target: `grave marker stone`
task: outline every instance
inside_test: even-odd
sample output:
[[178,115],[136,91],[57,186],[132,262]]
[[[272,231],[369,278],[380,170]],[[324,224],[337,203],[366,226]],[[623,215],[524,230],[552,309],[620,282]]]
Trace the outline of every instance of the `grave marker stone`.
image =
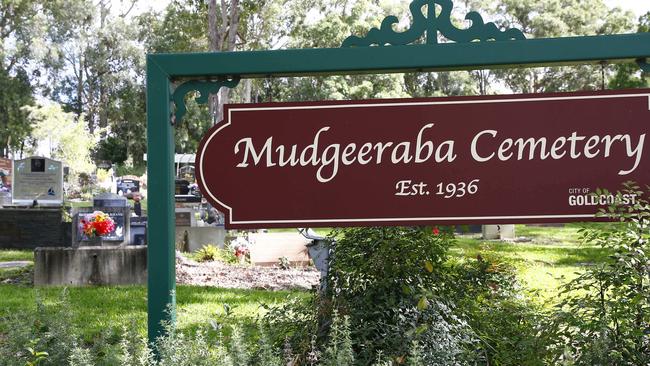
[[28,157],[28,158],[14,161],[12,172],[12,203],[15,205],[32,205],[35,200],[38,205],[61,206],[63,203],[63,167],[62,162],[42,157]]
[[110,193],[103,193],[94,197],[93,202],[93,207],[84,207],[73,209],[73,246],[80,246],[97,245],[96,241],[86,236],[82,231],[80,225],[80,221],[83,216],[97,211],[101,211],[109,215],[115,221],[115,229],[109,235],[102,237],[101,245],[125,245],[129,244],[130,238],[130,207],[126,198]]

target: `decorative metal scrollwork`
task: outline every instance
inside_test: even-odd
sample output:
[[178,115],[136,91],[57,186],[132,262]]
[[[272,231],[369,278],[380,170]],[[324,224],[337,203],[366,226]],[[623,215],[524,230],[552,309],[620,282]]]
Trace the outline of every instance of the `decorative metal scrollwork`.
[[237,86],[240,80],[240,77],[236,76],[230,79],[216,80],[191,80],[183,83],[176,88],[173,93],[172,98],[176,108],[173,123],[180,123],[187,111],[185,100],[186,95],[192,91],[196,91],[200,94],[195,99],[196,102],[200,104],[206,104],[210,94],[216,94],[223,87],[233,88]]
[[[466,29],[459,29],[452,24],[451,17],[453,6],[452,0],[415,0],[409,6],[413,19],[411,27],[403,32],[394,31],[392,27],[400,21],[394,16],[388,16],[383,20],[379,29],[373,27],[365,37],[350,36],[343,42],[342,47],[355,47],[376,45],[380,46],[389,45],[406,45],[414,42],[425,35],[427,44],[437,44],[437,32],[441,33],[447,39],[460,43],[476,41],[486,41],[493,40],[497,41],[516,40],[522,40],[526,39],[524,35],[520,30],[513,28],[502,31],[492,22],[485,23],[479,13],[473,11],[468,13],[464,19],[472,21],[472,25]],[[435,4],[439,4],[442,10],[437,17],[435,13]],[[427,15],[423,14],[422,8],[427,4]]]

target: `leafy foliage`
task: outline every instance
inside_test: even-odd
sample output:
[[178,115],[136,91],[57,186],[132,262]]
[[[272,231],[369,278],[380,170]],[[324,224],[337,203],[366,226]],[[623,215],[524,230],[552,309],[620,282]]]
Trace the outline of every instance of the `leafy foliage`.
[[[613,89],[638,88],[647,88],[649,84],[648,81],[648,77],[647,73],[641,71],[636,63],[629,63],[625,64],[618,64],[614,66],[616,73],[609,83],[609,87]],[[640,17],[637,32],[641,33],[650,32],[650,12]]]
[[331,300],[335,308],[345,316],[349,316],[351,325],[351,337],[358,364],[372,364],[378,352],[391,359],[406,359],[412,343],[417,340],[422,348],[422,357],[427,364],[451,364],[464,361],[466,355],[467,345],[472,343],[471,333],[464,322],[456,316],[444,298],[438,297],[446,270],[444,264],[447,259],[447,251],[453,239],[453,233],[448,229],[441,230],[422,227],[383,228],[356,228],[340,229],[333,232],[333,257],[330,268]]
[[28,118],[28,114],[22,107],[26,105],[32,105],[34,101],[32,88],[28,77],[25,71],[21,70],[14,76],[8,75],[6,71],[0,68],[0,89],[3,91],[0,95],[0,113],[3,117],[0,120],[0,157],[5,157],[11,152],[19,152],[24,148],[25,140],[27,140],[32,130],[30,122]]
[[[49,103],[32,107],[28,106],[24,108],[29,114],[29,119],[33,125],[33,131],[32,135],[37,141],[48,142],[51,158],[62,160],[69,166],[74,179],[81,173],[90,174],[94,172],[95,166],[91,159],[91,153],[95,146],[97,136],[89,132],[83,122],[72,113],[66,113],[57,103]],[[36,150],[37,146],[32,147]]]
[[466,315],[469,325],[480,341],[476,346],[479,359],[487,365],[545,365],[544,356],[551,341],[543,331],[547,318],[540,306],[529,299],[520,287],[515,276],[515,269],[510,263],[488,252],[481,252],[474,261],[453,264],[448,282],[450,286],[446,292],[457,305],[460,312]]
[[[650,283],[648,274],[650,270],[650,206],[643,191],[635,184],[627,182],[622,192],[616,193],[616,203],[599,214],[617,221],[609,225],[586,228],[582,232],[582,240],[609,249],[614,253],[606,262],[588,267],[586,271],[562,287],[561,300],[557,306],[553,328],[561,342],[555,346],[556,360],[579,365],[641,365],[650,363]],[[636,197],[632,204],[623,204],[625,195]],[[605,191],[597,191],[597,195],[610,195]]]

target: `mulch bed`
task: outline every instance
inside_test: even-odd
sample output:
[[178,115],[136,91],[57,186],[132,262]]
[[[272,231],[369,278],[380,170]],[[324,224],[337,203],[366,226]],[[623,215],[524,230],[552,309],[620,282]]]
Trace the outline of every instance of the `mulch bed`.
[[315,288],[320,284],[320,273],[314,267],[303,267],[284,269],[277,267],[261,267],[246,265],[233,265],[217,261],[205,262],[197,262],[187,258],[177,252],[176,259],[176,273],[177,283],[187,285],[212,286],[224,288],[255,289],[277,290],[298,289],[305,290]]

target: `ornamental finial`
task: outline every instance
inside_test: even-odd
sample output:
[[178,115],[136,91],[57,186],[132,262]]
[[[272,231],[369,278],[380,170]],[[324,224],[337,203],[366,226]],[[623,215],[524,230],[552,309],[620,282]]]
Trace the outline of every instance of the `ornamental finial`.
[[[426,34],[426,44],[436,44],[438,31],[447,39],[461,43],[477,41],[487,41],[526,40],[524,34],[515,27],[501,31],[493,22],[485,23],[479,13],[473,11],[468,13],[464,19],[472,21],[472,25],[466,29],[459,29],[452,24],[451,17],[453,6],[452,0],[414,0],[409,6],[413,19],[411,27],[403,32],[394,31],[392,26],[399,22],[398,18],[394,16],[387,16],[382,22],[380,28],[372,28],[365,37],[350,36],[343,42],[342,47],[358,47],[376,45],[380,46],[391,45],[409,45]],[[436,3],[442,8],[440,14],[436,16],[435,11]],[[422,8],[427,5],[427,15],[423,14]]]

